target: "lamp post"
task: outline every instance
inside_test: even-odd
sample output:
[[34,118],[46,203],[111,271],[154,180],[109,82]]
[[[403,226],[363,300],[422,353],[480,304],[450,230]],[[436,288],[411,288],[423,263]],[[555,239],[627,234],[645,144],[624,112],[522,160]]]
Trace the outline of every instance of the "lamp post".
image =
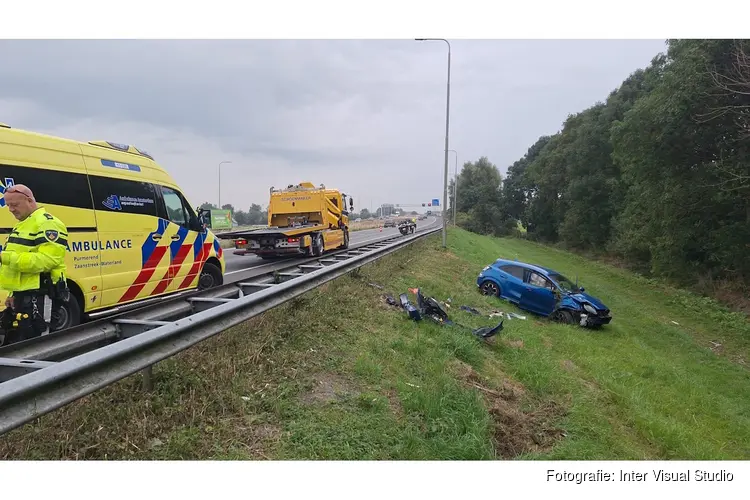
[[448,174],[449,130],[450,91],[450,76],[451,54],[451,47],[448,40],[440,38],[417,38],[416,41],[444,41],[448,46],[447,77],[447,90],[446,113],[445,157],[444,162],[444,183],[443,206],[442,237],[442,245],[445,249],[447,245],[446,212],[446,206],[448,195]]
[[456,225],[457,197],[457,180],[458,182],[457,173],[457,168],[458,152],[452,149],[448,151],[451,151],[455,153],[454,179],[454,189],[453,212],[453,222],[454,226]]
[[233,163],[230,161],[223,161],[219,163],[218,170],[219,195],[219,199],[218,204],[219,204],[218,209],[221,209],[221,165],[227,163]]

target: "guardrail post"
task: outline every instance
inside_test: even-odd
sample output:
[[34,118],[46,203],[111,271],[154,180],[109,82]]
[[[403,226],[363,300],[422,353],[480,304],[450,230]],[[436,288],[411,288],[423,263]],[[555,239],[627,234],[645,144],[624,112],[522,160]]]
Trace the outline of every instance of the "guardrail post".
[[143,376],[143,390],[148,392],[153,390],[153,370],[152,372],[153,365],[149,365],[149,366],[142,370],[141,372]]

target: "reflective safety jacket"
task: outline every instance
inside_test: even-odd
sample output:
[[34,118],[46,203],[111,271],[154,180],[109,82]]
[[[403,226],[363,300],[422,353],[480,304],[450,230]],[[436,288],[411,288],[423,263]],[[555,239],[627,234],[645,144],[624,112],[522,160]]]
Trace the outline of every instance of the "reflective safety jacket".
[[67,228],[59,219],[48,213],[45,209],[40,207],[14,227],[0,253],[0,289],[10,292],[28,291],[40,289],[40,273],[50,273],[53,283],[57,283],[66,271],[65,257],[68,246],[68,239]]

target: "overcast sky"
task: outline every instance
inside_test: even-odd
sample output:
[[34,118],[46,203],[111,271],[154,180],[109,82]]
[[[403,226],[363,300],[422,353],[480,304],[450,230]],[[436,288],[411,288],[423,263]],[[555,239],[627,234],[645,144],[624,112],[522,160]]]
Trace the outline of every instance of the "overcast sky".
[[[150,152],[175,177],[193,204],[219,201],[218,162],[232,161],[222,167],[221,201],[246,210],[252,201],[266,206],[269,187],[306,181],[338,188],[355,197],[355,210],[385,203],[420,203],[442,196],[444,152],[447,45],[443,42],[385,41],[0,41],[0,121],[15,127],[86,141],[100,139],[133,144]],[[486,41],[452,40],[450,148],[458,151],[459,165],[486,155],[503,173],[540,135],[556,133],[568,114],[578,112],[609,95],[634,70],[644,67],[665,47],[664,40],[602,41]],[[456,159],[450,152],[450,176]]]

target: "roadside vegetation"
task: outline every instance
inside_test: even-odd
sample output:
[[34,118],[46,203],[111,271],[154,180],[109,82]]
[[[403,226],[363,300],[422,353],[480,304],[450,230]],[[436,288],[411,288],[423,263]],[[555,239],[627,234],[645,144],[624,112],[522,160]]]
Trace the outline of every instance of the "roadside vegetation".
[[[505,180],[487,157],[464,164],[458,178],[458,224],[480,234],[515,235],[614,262],[648,276],[668,279],[674,283],[719,299],[738,310],[750,313],[750,146],[750,40],[668,40],[666,52],[656,55],[646,68],[635,70],[619,87],[590,108],[571,114],[557,133],[540,137],[521,158],[508,167]],[[527,232],[516,231],[517,220]]]
[[[140,374],[133,376],[0,438],[0,459],[685,459],[750,459],[750,415],[748,411],[750,326],[743,315],[728,311],[715,302],[608,265],[522,239],[493,238],[450,227],[447,252],[441,248],[437,234],[319,288],[155,366],[153,391],[143,393]],[[517,258],[552,267],[578,280],[612,309],[613,322],[599,331],[552,323],[516,309],[495,298],[480,295],[474,281],[481,268],[499,257]],[[505,320],[505,328],[496,338],[484,343],[462,328],[410,321],[404,311],[385,302],[385,292],[397,297],[415,287],[443,302],[450,298],[449,314],[454,321],[472,328],[497,324],[490,311],[518,312],[527,318]],[[459,310],[465,304],[484,312],[482,317]]]

